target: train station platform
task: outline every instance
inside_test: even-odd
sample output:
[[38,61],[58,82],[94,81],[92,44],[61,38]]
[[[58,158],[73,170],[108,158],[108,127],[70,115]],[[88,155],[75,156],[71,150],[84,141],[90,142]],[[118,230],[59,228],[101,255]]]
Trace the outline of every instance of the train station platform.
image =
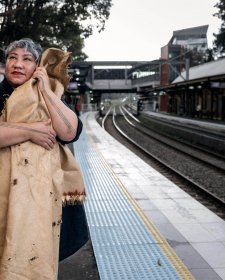
[[174,122],[175,123],[180,124],[178,123],[186,124],[193,127],[197,128],[199,127],[209,129],[213,131],[224,133],[225,131],[225,122],[223,121],[212,120],[201,118],[190,118],[186,117],[174,116],[168,113],[161,113],[149,111],[145,111],[141,113],[155,118],[162,119],[166,119]]
[[225,279],[225,222],[187,194],[177,186],[155,170],[117,141],[100,127],[95,118],[95,112],[82,114],[84,128],[79,140],[74,143],[74,152],[83,174],[87,192],[87,198],[85,206],[90,235],[98,269],[101,280],[120,280],[124,279],[139,280],[185,279],[208,280],[218,280]]

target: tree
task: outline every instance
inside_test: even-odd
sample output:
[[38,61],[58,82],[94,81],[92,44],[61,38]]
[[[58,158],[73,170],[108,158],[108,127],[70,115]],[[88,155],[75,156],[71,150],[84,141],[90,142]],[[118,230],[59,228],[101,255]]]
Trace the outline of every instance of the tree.
[[197,48],[193,48],[195,49],[190,50],[189,56],[190,60],[190,67],[194,66],[208,62],[212,61],[214,60],[213,51],[213,50],[209,48],[203,51],[204,50],[198,50]]
[[215,60],[214,56],[214,52],[212,48],[208,48],[205,53],[204,58],[204,62],[210,62]]
[[225,0],[220,0],[215,6],[217,9],[218,7],[218,12],[213,15],[216,16],[223,21],[222,22],[222,23],[218,34],[214,34],[215,39],[213,43],[214,43],[214,52],[218,52],[220,55],[224,56],[225,52]]
[[110,13],[110,9],[112,5],[112,0],[52,0],[48,1],[36,0],[30,0],[26,1],[22,0],[0,0],[0,47],[4,48],[6,46],[12,41],[20,38],[29,37],[38,42],[45,48],[50,47],[58,47],[73,52],[74,58],[85,58],[85,54],[81,51],[84,45],[84,38],[88,38],[92,33],[95,26],[100,33],[105,28],[105,22],[108,18]]

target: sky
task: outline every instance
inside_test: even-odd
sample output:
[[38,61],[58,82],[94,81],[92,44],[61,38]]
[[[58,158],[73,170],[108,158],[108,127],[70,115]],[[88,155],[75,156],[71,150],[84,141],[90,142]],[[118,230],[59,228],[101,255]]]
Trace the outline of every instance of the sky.
[[109,18],[106,22],[105,30],[100,33],[96,32],[85,40],[85,46],[83,50],[88,56],[88,61],[149,61],[160,58],[160,48],[166,45],[172,36],[173,31],[183,29],[204,25],[209,25],[207,34],[208,42],[208,46],[212,48],[213,37],[213,33],[217,33],[221,25],[221,21],[216,17],[212,15],[219,11],[214,6],[220,0],[112,0],[113,5],[111,9]]

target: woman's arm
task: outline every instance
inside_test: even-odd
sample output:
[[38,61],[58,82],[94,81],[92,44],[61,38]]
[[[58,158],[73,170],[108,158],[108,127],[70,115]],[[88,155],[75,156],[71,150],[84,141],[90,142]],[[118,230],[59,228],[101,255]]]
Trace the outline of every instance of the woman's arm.
[[52,125],[58,137],[62,140],[66,141],[70,141],[75,138],[77,131],[78,119],[75,113],[62,102],[60,98],[57,97],[51,89],[49,79],[47,75],[46,69],[43,67],[38,67],[34,73],[32,78],[38,79],[39,88],[42,93],[43,97],[44,98],[49,111],[51,117]]
[[0,148],[2,148],[22,143],[26,141],[31,141],[36,144],[39,145],[48,150],[52,149],[56,141],[55,139],[56,135],[55,131],[52,129],[51,124],[51,120],[47,120],[49,121],[40,122],[28,123],[18,123],[0,122]]
[[56,137],[56,139],[59,143],[63,144],[67,144],[72,143],[78,140],[82,131],[83,127],[83,126],[82,122],[78,116],[77,115],[78,122],[77,131],[75,136],[72,140],[68,141],[64,141],[58,137]]

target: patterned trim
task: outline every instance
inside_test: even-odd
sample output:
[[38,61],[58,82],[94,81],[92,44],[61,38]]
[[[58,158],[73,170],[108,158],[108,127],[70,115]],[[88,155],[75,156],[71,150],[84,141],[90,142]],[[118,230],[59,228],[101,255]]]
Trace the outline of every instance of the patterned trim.
[[63,193],[62,198],[62,204],[63,206],[70,205],[82,204],[85,200],[86,196],[85,192],[80,193],[76,192],[70,192],[66,193]]

